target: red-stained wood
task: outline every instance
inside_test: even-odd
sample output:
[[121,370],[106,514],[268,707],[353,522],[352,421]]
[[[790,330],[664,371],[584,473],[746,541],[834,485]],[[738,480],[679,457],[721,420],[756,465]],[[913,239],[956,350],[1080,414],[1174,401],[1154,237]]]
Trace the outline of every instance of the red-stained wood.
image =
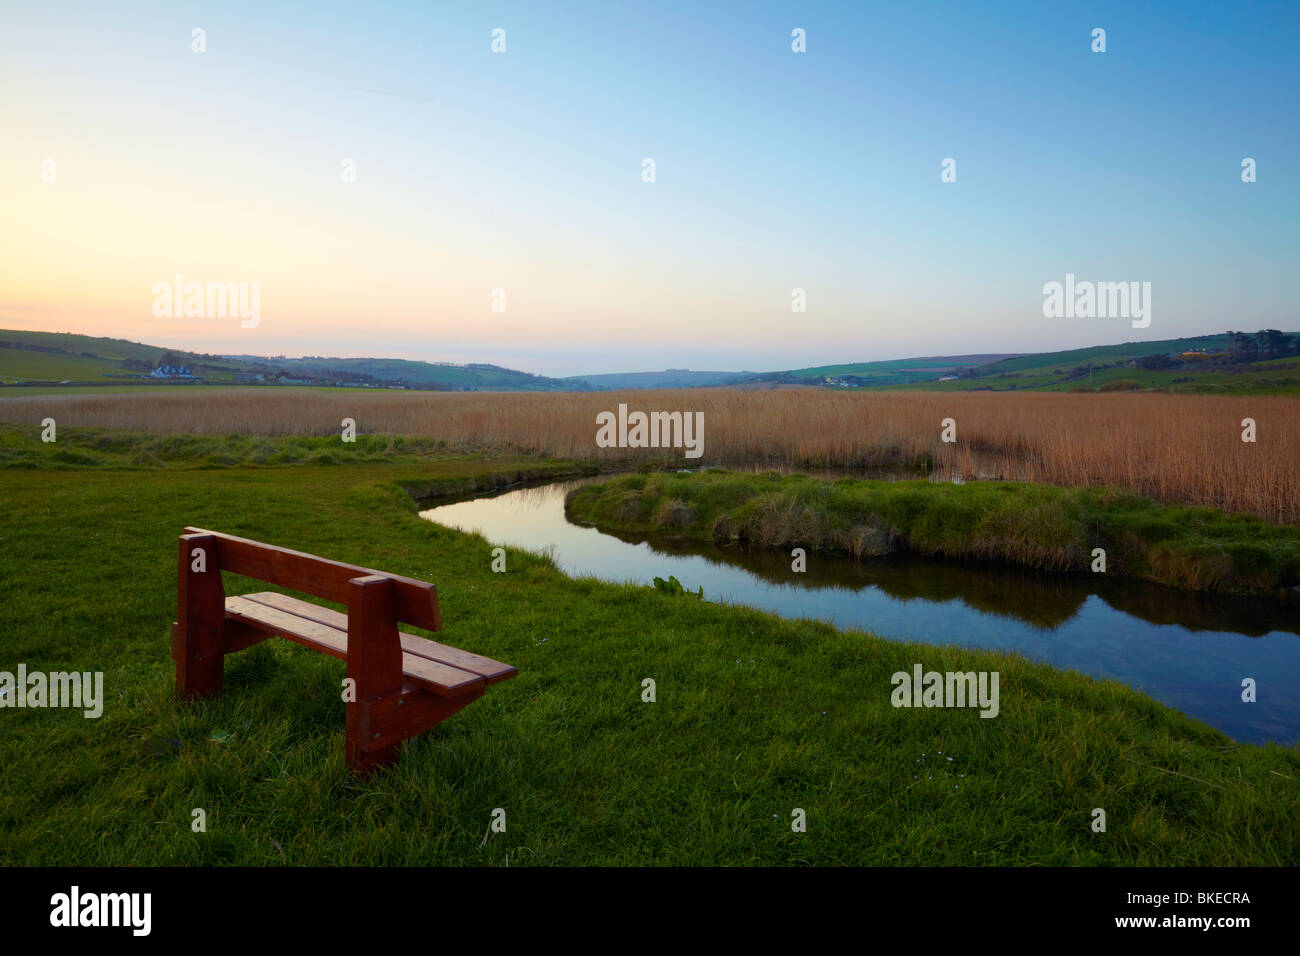
[[[178,543],[178,619],[173,630],[173,654],[178,692],[185,698],[217,696],[222,689],[224,669],[224,594],[216,538],[210,534],[187,534],[180,537]],[[204,571],[195,570],[197,552],[202,552]]]
[[372,747],[384,748],[421,732],[445,720],[483,695],[487,686],[481,682],[471,694],[451,699],[431,694],[408,681],[405,691],[399,695],[386,697],[374,702],[365,714],[365,725],[360,729]]
[[232,654],[264,641],[275,635],[273,631],[257,629],[244,622],[228,616],[225,621],[223,648],[226,655]]
[[[225,611],[229,618],[265,632],[280,636],[342,660],[348,659],[349,639],[346,616],[338,615],[344,628],[318,622],[282,609],[253,601],[251,595],[229,597],[225,599]],[[436,662],[404,651],[401,663],[403,674],[425,689],[440,696],[451,697],[463,695],[484,682],[480,675]]]
[[[489,658],[410,634],[399,633],[402,649],[407,655],[415,655],[463,671],[467,671],[482,677],[489,685],[517,675],[517,668]],[[347,629],[347,616],[331,609],[275,592],[258,592],[241,595],[243,599],[293,614],[298,617],[324,624],[343,630]]]
[[373,739],[369,730],[371,707],[381,698],[400,695],[403,687],[402,652],[398,635],[393,582],[379,574],[352,578],[348,583],[348,633],[350,648],[347,658],[347,676],[352,681],[355,699],[346,704],[345,735],[345,752],[348,763],[361,772],[369,772],[375,762],[388,763],[396,754]]
[[[189,527],[179,541],[178,620],[172,627],[172,655],[176,662],[178,690],[186,697],[213,696],[221,691],[225,653],[234,653],[274,634],[346,661],[348,677],[355,682],[355,700],[345,703],[345,754],[351,771],[365,775],[399,759],[401,740],[431,728],[483,695],[487,684],[515,676],[517,669],[497,661],[398,631],[398,620],[434,631],[441,625],[435,586],[233,536]],[[271,591],[225,598],[221,576],[222,569],[347,605],[347,615]],[[205,571],[194,570],[194,550],[204,553]]]
[[186,533],[209,534],[218,540],[222,570],[269,582],[341,604],[348,602],[348,582],[355,577],[381,575],[393,582],[393,597],[396,619],[432,631],[440,630],[441,624],[435,586],[427,582],[342,563],[244,538],[187,527]]

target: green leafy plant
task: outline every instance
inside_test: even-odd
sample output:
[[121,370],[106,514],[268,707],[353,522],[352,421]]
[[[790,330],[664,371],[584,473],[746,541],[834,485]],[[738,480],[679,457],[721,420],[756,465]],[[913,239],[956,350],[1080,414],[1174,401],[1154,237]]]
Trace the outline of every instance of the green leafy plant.
[[667,580],[656,576],[653,580],[654,586],[657,590],[667,594],[685,594],[703,600],[703,595],[702,586],[695,592],[686,591],[682,584],[675,577],[670,575]]

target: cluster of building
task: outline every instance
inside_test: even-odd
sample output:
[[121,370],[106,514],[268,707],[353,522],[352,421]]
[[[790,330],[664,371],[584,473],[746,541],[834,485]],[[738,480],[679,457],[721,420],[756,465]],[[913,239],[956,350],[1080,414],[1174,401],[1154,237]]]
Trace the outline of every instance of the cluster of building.
[[188,366],[161,365],[150,372],[147,377],[157,379],[198,380],[198,376],[194,375]]

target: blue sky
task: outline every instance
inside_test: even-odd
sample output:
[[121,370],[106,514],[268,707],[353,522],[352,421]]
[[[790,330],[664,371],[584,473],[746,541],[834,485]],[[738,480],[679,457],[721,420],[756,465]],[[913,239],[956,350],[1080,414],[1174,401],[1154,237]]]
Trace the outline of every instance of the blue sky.
[[[0,324],[106,334],[218,352],[381,355],[498,363],[550,374],[679,367],[757,370],[923,354],[1041,350],[1241,328],[1299,329],[1291,286],[1299,257],[1300,4],[648,3],[8,3],[0,11],[0,193],[11,219],[0,240]],[[1120,319],[1045,319],[1041,286],[1070,272],[1085,280],[1152,282],[1152,325],[1139,331]],[[155,319],[148,289],[179,271],[192,280],[261,282],[263,319],[254,330],[220,318]],[[39,181],[45,157],[58,159],[58,182]],[[1258,182],[1241,183],[1240,162],[1256,159]],[[807,290],[807,312],[790,311],[793,288]],[[793,28],[806,30],[807,53],[790,51]],[[940,163],[955,158],[957,182],[940,182]],[[1093,28],[1106,29],[1107,52],[1090,51]],[[491,52],[491,30],[506,30],[506,53]],[[357,182],[340,182],[341,159],[354,160]],[[192,28],[206,30],[206,53],[191,51]],[[489,310],[495,288],[508,294],[505,314]],[[641,182],[644,157],[655,159],[656,182]]]

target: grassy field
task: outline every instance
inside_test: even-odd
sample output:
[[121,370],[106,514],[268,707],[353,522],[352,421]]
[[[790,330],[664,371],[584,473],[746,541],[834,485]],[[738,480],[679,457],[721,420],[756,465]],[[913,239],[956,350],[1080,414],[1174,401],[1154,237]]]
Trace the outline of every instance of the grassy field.
[[161,364],[170,352],[169,363],[187,364],[206,383],[233,384],[240,373],[270,374],[274,368],[294,377],[336,382],[370,375],[379,381],[402,380],[413,386],[437,383],[449,389],[493,389],[534,391],[561,387],[560,381],[496,366],[440,364],[403,359],[377,358],[269,358],[251,355],[222,358],[117,339],[66,333],[0,329],[0,393],[19,382],[116,383],[122,374],[139,375],[144,369],[128,367],[127,360],[146,363],[149,369]]
[[[506,574],[492,573],[489,542],[419,520],[409,491],[462,491],[574,466],[530,457],[480,456],[428,442],[371,439],[347,451],[328,439],[203,436],[128,436],[60,430],[62,449],[21,447],[37,440],[31,428],[5,430],[0,471],[0,573],[5,583],[0,669],[103,670],[107,703],[98,721],[67,711],[0,710],[0,864],[40,864],[910,864],[1294,864],[1300,856],[1300,754],[1293,748],[1241,746],[1133,691],[1006,655],[901,643],[635,587],[565,578],[545,556],[510,551]],[[270,641],[228,659],[226,692],[211,703],[175,701],[167,628],[175,613],[175,537],[189,523],[437,582],[444,620],[443,640],[517,665],[520,673],[447,723],[409,743],[396,769],[363,783],[347,777],[342,760],[342,663],[283,641]],[[1001,712],[990,720],[971,710],[891,708],[891,675],[917,663],[929,669],[1001,672]],[[506,810],[507,832],[487,831],[493,809]],[[192,809],[206,809],[208,832],[191,832]],[[791,832],[792,809],[807,811],[807,833]],[[657,702],[640,700],[645,677],[657,680]],[[1096,806],[1107,811],[1106,833],[1089,828]],[[228,578],[228,594],[264,586]]]
[[[168,350],[127,340],[74,334],[0,329],[0,384],[11,386],[17,381],[48,381],[90,382],[111,387],[128,380],[117,377],[123,374],[140,375],[144,369],[126,367],[124,363],[129,360],[157,365]],[[207,381],[233,383],[238,367],[228,362],[205,366],[204,376]],[[194,353],[176,352],[191,365],[203,360]],[[37,349],[53,349],[58,351],[41,351]]]
[[77,400],[94,397],[140,394],[159,395],[185,393],[193,393],[209,398],[217,394],[237,394],[246,395],[260,393],[264,401],[273,393],[284,395],[311,393],[336,394],[356,394],[361,390],[339,386],[263,384],[249,385],[219,384],[173,384],[123,380],[119,384],[107,379],[104,383],[76,385],[40,384],[0,386],[0,402],[37,397],[59,397]]
[[[354,418],[358,433],[418,436],[471,444],[503,453],[590,459],[674,460],[679,466],[781,463],[803,468],[848,468],[926,465],[959,474],[1029,478],[1060,486],[1114,486],[1166,503],[1186,503],[1254,514],[1274,522],[1300,523],[1300,399],[1282,396],[1087,395],[978,393],[840,392],[814,388],[751,392],[720,388],[590,394],[378,393],[357,390],[181,389],[152,394],[58,394],[0,399],[0,420],[36,429],[49,416],[62,426],[122,428],[161,434],[338,435],[343,418]],[[704,413],[703,458],[686,460],[680,450],[597,448],[596,415],[621,403],[633,410],[698,410]],[[1242,442],[1242,420],[1256,422],[1256,442]],[[956,443],[942,442],[942,421],[955,422]]]
[[[1175,339],[1141,341],[1007,357],[989,356],[952,357],[947,361],[916,359],[836,364],[753,376],[756,380],[801,381],[819,385],[826,378],[852,377],[855,387],[920,391],[1053,391],[1150,390],[1194,394],[1269,394],[1300,395],[1300,355],[1259,361],[1244,360],[1225,365],[1215,361],[1181,359],[1183,353],[1199,349],[1225,357],[1234,345],[1227,332]],[[1180,356],[1177,367],[1161,370],[1146,370],[1139,365],[1144,358],[1156,355]],[[952,381],[938,382],[939,375],[954,374],[960,369],[964,375]]]
[[627,475],[571,491],[566,507],[570,518],[605,529],[629,532],[666,532],[722,543],[737,541],[750,546],[832,551],[864,559],[905,550],[924,555],[995,561],[1054,571],[1089,571],[1095,547],[1106,550],[1106,573],[1195,590],[1264,594],[1300,585],[1300,527],[1271,525],[1250,515],[1227,516],[1212,509],[1161,505],[1135,495],[1102,489],[1067,488],[1020,482],[978,482],[957,486],[921,481],[865,481],[846,478],[831,482],[807,477],[708,471],[691,474]]
[[943,382],[926,382],[896,386],[901,390],[944,392],[982,390],[1034,391],[1055,392],[1151,391],[1198,395],[1300,395],[1300,358],[1288,357],[1251,363],[1248,370],[1226,370],[1220,367],[1159,369],[1151,370],[1139,367],[1097,368],[1090,374],[1071,377],[1072,366],[1067,365],[1013,370],[988,374],[983,377]]

